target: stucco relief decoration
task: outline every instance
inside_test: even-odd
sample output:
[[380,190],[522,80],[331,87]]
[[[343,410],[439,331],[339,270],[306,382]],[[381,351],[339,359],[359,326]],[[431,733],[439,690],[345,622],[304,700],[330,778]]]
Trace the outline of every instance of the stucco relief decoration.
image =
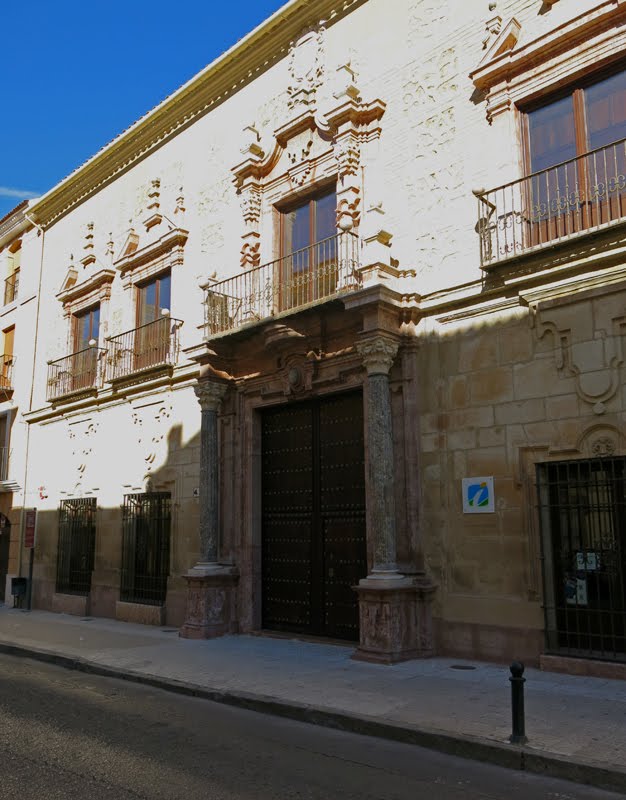
[[222,252],[224,244],[224,231],[223,216],[224,208],[229,206],[231,198],[230,178],[224,171],[224,165],[220,154],[215,147],[208,146],[205,153],[204,174],[211,177],[204,182],[209,188],[200,191],[195,199],[195,205],[198,217],[201,222],[200,235],[200,250],[203,255],[214,255]]
[[287,157],[292,166],[289,170],[289,176],[292,186],[297,187],[302,187],[309,181],[313,174],[313,164],[309,158],[313,144],[312,138],[307,138],[302,146],[295,145],[292,149],[287,152]]
[[[168,422],[171,416],[172,408],[170,404],[162,404],[155,408],[131,409],[131,420],[137,431],[137,436],[136,440],[146,473],[149,474],[155,463],[165,458],[166,437],[169,430]],[[149,425],[150,431],[145,434],[144,425],[149,419],[149,415],[153,418]]]
[[73,463],[75,472],[75,486],[80,488],[94,449],[94,442],[98,429],[98,423],[91,421],[71,422],[68,429],[68,435]]
[[[548,332],[552,334],[555,347],[555,365],[558,373],[565,377],[572,377],[577,395],[584,401],[592,405],[594,413],[600,415],[606,411],[606,403],[614,397],[621,385],[621,368],[624,362],[623,347],[623,340],[626,327],[626,316],[615,317],[608,323],[608,318],[597,315],[596,319],[607,319],[607,327],[599,328],[594,326],[591,332],[591,337],[583,332],[585,324],[581,317],[580,328],[570,327],[560,322],[558,308],[552,312],[552,319],[548,318],[549,311],[544,312],[538,307],[531,307],[530,323],[540,341]],[[571,307],[566,307],[567,319],[571,320]]]
[[172,409],[170,405],[163,405],[158,408],[154,415],[155,429],[151,438],[150,447],[149,451],[144,457],[147,471],[151,469],[155,462],[164,459],[167,454],[163,452],[165,445],[166,436],[169,430],[168,422],[171,416]]
[[289,99],[288,106],[290,110],[309,107],[314,104],[316,92],[322,83],[324,74],[325,25],[323,21],[316,26],[305,31],[300,35],[298,39],[291,43],[288,69],[289,69],[290,80],[287,90]]
[[[422,267],[420,271],[436,269],[439,263],[436,256],[438,240],[433,237],[431,230],[441,230],[441,219],[453,219],[456,198],[462,198],[462,192],[456,190],[462,185],[464,157],[457,141],[457,113],[454,99],[458,91],[460,71],[457,52],[454,47],[448,47],[435,53],[422,64],[419,81],[408,75],[403,85],[403,109],[409,132],[406,148],[417,156],[407,161],[403,176],[404,188],[410,200],[424,208],[423,222],[416,236],[416,247]],[[443,234],[453,247],[457,235],[452,224]],[[423,197],[429,197],[429,203],[424,206]]]

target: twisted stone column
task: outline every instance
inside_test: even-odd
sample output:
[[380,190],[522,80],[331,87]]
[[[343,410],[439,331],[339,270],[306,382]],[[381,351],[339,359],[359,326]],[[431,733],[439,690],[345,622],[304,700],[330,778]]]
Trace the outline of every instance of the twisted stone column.
[[374,540],[374,563],[369,578],[389,579],[400,578],[396,562],[396,537],[393,439],[391,401],[389,382],[389,371],[398,350],[398,343],[381,335],[357,343],[356,347],[363,360],[368,375],[366,405],[367,445],[367,498],[368,520]]
[[227,388],[227,384],[215,381],[203,380],[193,387],[201,407],[200,470],[199,491],[200,513],[200,563],[218,563],[219,524],[219,459],[217,421],[218,410]]

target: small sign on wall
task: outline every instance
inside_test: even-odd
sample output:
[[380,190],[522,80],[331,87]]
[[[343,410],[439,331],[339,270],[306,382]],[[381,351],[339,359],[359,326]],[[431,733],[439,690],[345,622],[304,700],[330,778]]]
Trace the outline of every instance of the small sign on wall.
[[475,477],[462,479],[463,513],[494,513],[495,509],[494,486],[494,477]]

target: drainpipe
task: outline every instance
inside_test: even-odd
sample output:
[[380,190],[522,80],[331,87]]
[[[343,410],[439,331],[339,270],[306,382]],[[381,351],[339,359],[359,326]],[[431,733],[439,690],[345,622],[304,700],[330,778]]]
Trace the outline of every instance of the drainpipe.
[[[38,331],[39,327],[41,295],[44,255],[45,229],[31,217],[28,212],[24,212],[25,218],[38,230],[41,237],[40,264],[37,291],[34,346],[30,392],[28,410],[32,410],[38,344],[39,340]],[[27,423],[23,491],[24,499],[21,518],[18,557],[18,575],[22,577],[23,548],[25,525],[26,493],[28,474],[30,433],[31,425]]]

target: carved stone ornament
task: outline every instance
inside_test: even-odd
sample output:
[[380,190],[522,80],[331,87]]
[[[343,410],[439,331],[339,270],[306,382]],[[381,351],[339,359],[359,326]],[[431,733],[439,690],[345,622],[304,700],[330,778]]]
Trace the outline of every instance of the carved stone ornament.
[[597,439],[593,442],[591,448],[593,455],[599,457],[610,456],[614,454],[616,449],[614,441],[609,437],[604,436]]
[[342,179],[350,175],[356,175],[361,163],[361,150],[358,139],[352,135],[348,135],[338,140],[334,149],[334,153],[338,167],[338,175]]
[[250,186],[242,190],[239,200],[244,220],[248,225],[255,225],[259,222],[261,207],[261,192],[259,187],[255,186]]
[[217,411],[228,387],[227,383],[207,380],[202,380],[193,388],[200,404],[202,411]]
[[605,404],[616,395],[622,383],[621,370],[624,360],[623,338],[626,331],[626,316],[618,316],[611,318],[601,318],[603,327],[595,328],[590,338],[583,325],[572,326],[566,310],[562,321],[558,309],[542,311],[541,305],[531,306],[530,324],[534,328],[538,341],[548,333],[552,335],[555,347],[555,365],[559,374],[573,378],[576,392],[580,399],[591,405],[595,413],[599,415],[605,412]]
[[367,371],[368,375],[377,374],[388,374],[390,369],[397,354],[399,346],[397,342],[382,336],[378,336],[357,343],[356,346],[357,351],[362,358]]
[[292,354],[287,357],[282,364],[282,376],[283,390],[285,395],[296,395],[312,390],[313,370],[314,366],[312,362],[304,356],[299,354]]
[[324,71],[324,48],[325,30],[324,23],[320,21],[320,24],[303,32],[298,39],[291,43],[289,61],[288,65],[290,80],[287,91],[289,96],[288,107],[294,109],[300,106],[309,107],[313,103],[316,92],[322,82]]

